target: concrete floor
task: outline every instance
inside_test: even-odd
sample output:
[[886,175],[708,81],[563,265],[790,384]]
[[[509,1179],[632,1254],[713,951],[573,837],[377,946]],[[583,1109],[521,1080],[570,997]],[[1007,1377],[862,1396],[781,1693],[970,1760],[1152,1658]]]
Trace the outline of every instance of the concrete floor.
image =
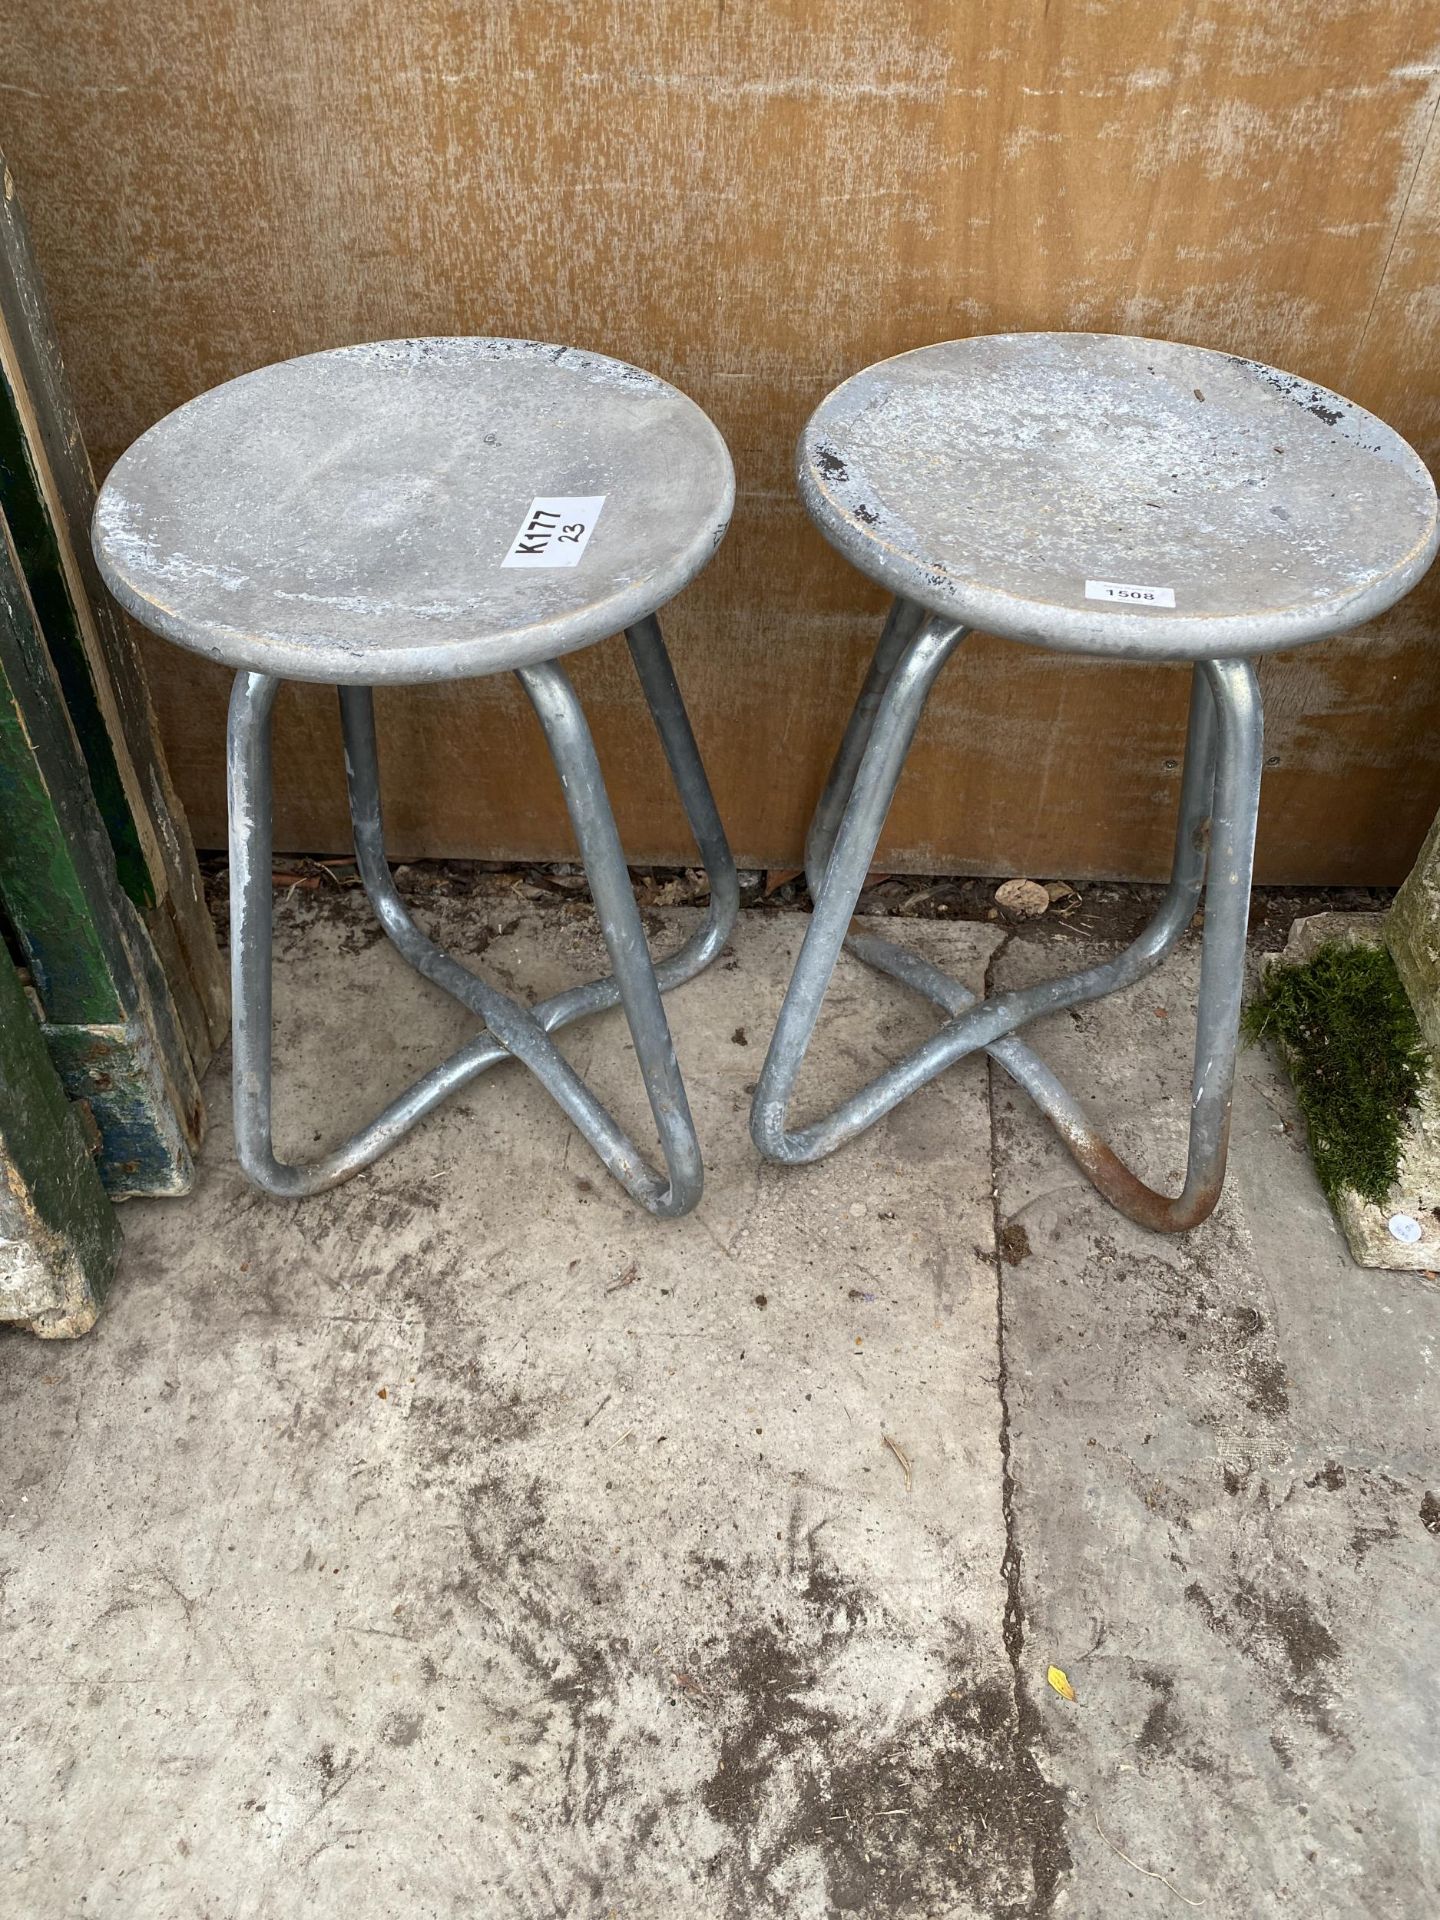
[[[380,1165],[330,1196],[291,1206],[252,1193],[231,1161],[224,1069],[211,1077],[212,1132],[192,1199],[127,1207],[125,1264],[97,1331],[73,1347],[2,1339],[4,1744],[0,1756],[0,1911],[34,1920],[83,1914],[165,1920],[364,1916],[891,1917],[1432,1916],[1439,1910],[1440,1455],[1432,1380],[1440,1294],[1422,1279],[1352,1269],[1313,1180],[1285,1085],[1263,1052],[1244,1056],[1230,1182],[1218,1215],[1185,1240],[1149,1238],[1099,1203],[1004,1074],[967,1061],[829,1164],[789,1172],[761,1166],[746,1139],[747,1097],[805,920],[748,915],[718,968],[669,1002],[710,1171],[701,1211],[678,1225],[643,1217],[519,1070],[489,1074]],[[375,938],[356,902],[296,897],[281,910],[278,995],[282,1149],[333,1138],[453,1044],[469,1023]],[[1190,950],[1134,993],[1031,1031],[1151,1178],[1179,1180],[1197,956]],[[804,1086],[838,1091],[928,1027],[926,1012],[845,962]],[[483,966],[530,991],[598,970],[598,939],[581,909],[530,914],[489,943]],[[1086,958],[971,925],[907,923],[905,936],[973,984],[1013,984]],[[612,1015],[573,1033],[572,1055],[638,1130],[645,1110],[620,1022]],[[439,935],[473,953],[486,908],[437,906]],[[1074,1682],[1073,1706],[1046,1685],[1052,1661]]]

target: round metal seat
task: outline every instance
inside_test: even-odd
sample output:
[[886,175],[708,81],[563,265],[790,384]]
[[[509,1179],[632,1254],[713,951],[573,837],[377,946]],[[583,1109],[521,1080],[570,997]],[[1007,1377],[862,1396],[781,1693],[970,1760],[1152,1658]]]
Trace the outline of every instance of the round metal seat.
[[[660,995],[705,967],[725,945],[739,901],[735,870],[655,614],[709,560],[728,526],[734,479],[724,440],[696,404],[655,376],[603,356],[530,341],[449,338],[390,341],[320,353],[257,370],[194,399],[151,428],[117,463],[99,496],[92,535],[100,566],[117,600],[147,626],[176,643],[236,668],[228,735],[234,1101],[237,1155],[253,1182],[290,1199],[325,1190],[371,1163],[422,1117],[487,1069],[513,1058],[530,1068],[634,1200],[661,1217],[684,1215],[700,1198],[704,1168]],[[556,764],[613,972],[529,1007],[515,1002],[426,938],[396,890],[384,851],[373,697],[374,684],[447,680],[514,670],[533,706]],[[282,678],[338,685],[357,867],[376,916],[401,955],[484,1023],[474,1037],[348,1140],[304,1165],[277,1159],[271,1128],[272,878],[271,717]],[[560,656],[622,630],[711,884],[706,923],[658,967],[652,962],[592,738]],[[559,1026],[618,1004],[624,1009],[660,1142],[665,1169],[654,1169],[550,1037]]]
[[1403,595],[1428,567],[1437,543],[1436,491],[1418,455],[1378,418],[1328,390],[1250,360],[1186,345],[1114,335],[1036,333],[987,336],[924,347],[863,370],[830,394],[811,417],[800,442],[797,477],[806,506],[828,539],[860,570],[926,609],[999,636],[1094,654],[1190,659],[1248,656],[1332,635],[1372,617]]
[[[751,1136],[766,1157],[789,1164],[817,1160],[875,1122],[952,1063],[982,1048],[1037,1102],[1083,1171],[1112,1203],[1142,1225],[1169,1232],[1194,1228],[1218,1203],[1226,1160],[1262,762],[1263,708],[1251,655],[1340,633],[1390,606],[1422,575],[1436,551],[1436,490],[1416,454],[1386,425],[1338,395],[1275,369],[1200,348],[1121,336],[1037,333],[948,341],[863,370],[821,401],[798,449],[798,487],[821,532],[859,568],[897,596],[811,826],[805,854],[814,910],[753,1098]],[[1097,655],[1195,662],[1171,883],[1150,924],[1124,953],[1077,973],[982,1001],[914,953],[849,923],[931,687],[967,632],[976,627],[1021,641]],[[1205,916],[1185,1181],[1176,1196],[1153,1190],[1120,1159],[1088,1113],[1018,1034],[1028,1021],[1135,984],[1164,959],[1189,925],[1204,892]],[[823,1116],[792,1131],[786,1112],[841,947],[932,1001],[946,1018],[934,1035]]]
[[[250,372],[192,400],[150,428],[116,464],[98,498],[94,548],[110,589],[134,617],[172,641],[229,665],[300,680],[378,684],[479,676],[557,657],[622,630],[665,604],[705,565],[726,531],[733,498],[732,467],[722,437],[698,406],[659,378],[607,357],[531,341],[444,338],[389,341],[313,354]],[[514,552],[537,500],[577,502],[569,520],[543,508],[529,551]]]

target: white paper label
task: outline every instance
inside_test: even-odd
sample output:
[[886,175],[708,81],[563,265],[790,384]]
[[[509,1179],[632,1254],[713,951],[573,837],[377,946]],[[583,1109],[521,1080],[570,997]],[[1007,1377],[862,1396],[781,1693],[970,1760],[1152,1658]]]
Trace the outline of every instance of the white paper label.
[[1085,598],[1095,600],[1133,605],[1174,608],[1176,604],[1174,590],[1168,587],[1148,586],[1087,579],[1085,583]]
[[1412,1217],[1402,1213],[1397,1213],[1389,1218],[1387,1223],[1389,1232],[1397,1241],[1407,1245],[1417,1244],[1422,1237],[1422,1229],[1418,1221]]
[[607,496],[567,497],[536,497],[501,565],[506,568],[516,567],[549,568],[576,566],[593,531]]

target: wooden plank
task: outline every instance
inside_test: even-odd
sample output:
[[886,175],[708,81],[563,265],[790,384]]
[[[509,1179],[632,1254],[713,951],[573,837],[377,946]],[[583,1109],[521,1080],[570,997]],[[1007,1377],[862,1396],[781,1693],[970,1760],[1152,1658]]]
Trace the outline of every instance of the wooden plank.
[[53,528],[34,483],[14,391],[8,378],[5,334],[0,330],[0,511],[5,515],[37,617],[45,634],[63,693],[90,772],[91,784],[114,850],[121,881],[137,906],[154,905],[155,891],[109,731],[103,715],[64,578]]
[[0,952],[0,1320],[51,1338],[76,1337],[92,1326],[121,1248],[119,1226],[95,1167],[93,1126],[87,1129],[82,1112],[67,1101],[34,1016],[9,958]]
[[0,900],[6,927],[23,954],[39,1001],[51,1058],[69,1097],[87,1102],[99,1129],[99,1171],[112,1195],[184,1192],[193,1178],[192,1152],[204,1128],[199,1088],[164,977],[141,920],[119,884],[115,860],[4,522],[0,520]]
[[[91,910],[75,851],[95,829],[88,785],[53,775],[64,751],[37,754],[31,719],[19,691],[30,679],[48,674],[14,556],[0,555],[0,856],[0,897],[48,1019],[65,1024],[113,1024],[122,1018],[122,1005],[104,935]],[[42,708],[41,725],[51,733],[63,732],[54,700],[48,713]]]
[[116,858],[121,884],[145,916],[166,970],[197,1072],[203,1069],[226,1029],[228,1009],[224,969],[203,897],[192,842],[165,763],[135,638],[101,583],[87,537],[96,489],[13,181],[0,200],[0,500]]
[[[423,331],[531,334],[616,352],[673,378],[710,410],[735,451],[740,497],[727,545],[669,620],[682,678],[736,849],[748,863],[791,867],[878,618],[878,598],[809,529],[792,496],[790,453],[806,413],[832,384],[868,360],[953,334],[1047,325],[1151,332],[1255,354],[1356,394],[1434,457],[1440,446],[1430,271],[1440,196],[1434,151],[1438,1],[1114,0],[1087,10],[1016,0],[962,8],[943,0],[736,0],[704,9],[671,0],[554,13],[508,4],[458,10],[442,0],[320,0],[302,12],[270,0],[222,17],[198,0],[96,0],[80,36],[54,0],[32,0],[11,37],[7,137],[47,273],[85,427],[104,465],[157,416],[204,387],[269,359],[350,340]],[[1143,876],[1164,867],[1185,694],[1174,672],[1072,663],[977,639],[943,679],[879,856],[890,868]],[[1271,881],[1378,882],[1401,879],[1440,799],[1440,584],[1361,634],[1266,665],[1270,766],[1258,866]],[[399,853],[558,855],[569,848],[554,776],[511,688],[417,690],[382,703],[395,845]],[[603,648],[577,662],[635,858],[685,858],[685,838],[622,654]],[[277,845],[340,852],[348,838],[330,700],[308,688],[282,701],[277,730]],[[202,845],[222,845],[222,678],[166,650],[155,683],[163,737]]]

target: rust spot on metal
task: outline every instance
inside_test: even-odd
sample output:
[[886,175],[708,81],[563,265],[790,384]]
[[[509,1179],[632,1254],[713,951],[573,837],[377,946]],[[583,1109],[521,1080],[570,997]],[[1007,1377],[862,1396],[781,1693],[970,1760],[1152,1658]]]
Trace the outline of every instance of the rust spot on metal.
[[1137,1177],[1099,1134],[1087,1128],[1067,1128],[1052,1121],[1057,1133],[1078,1165],[1108,1202],[1138,1225],[1155,1232],[1185,1233],[1201,1223],[1215,1210],[1223,1185],[1228,1146],[1229,1116],[1227,1112],[1213,1167],[1205,1179],[1195,1190],[1172,1197],[1156,1192]]

